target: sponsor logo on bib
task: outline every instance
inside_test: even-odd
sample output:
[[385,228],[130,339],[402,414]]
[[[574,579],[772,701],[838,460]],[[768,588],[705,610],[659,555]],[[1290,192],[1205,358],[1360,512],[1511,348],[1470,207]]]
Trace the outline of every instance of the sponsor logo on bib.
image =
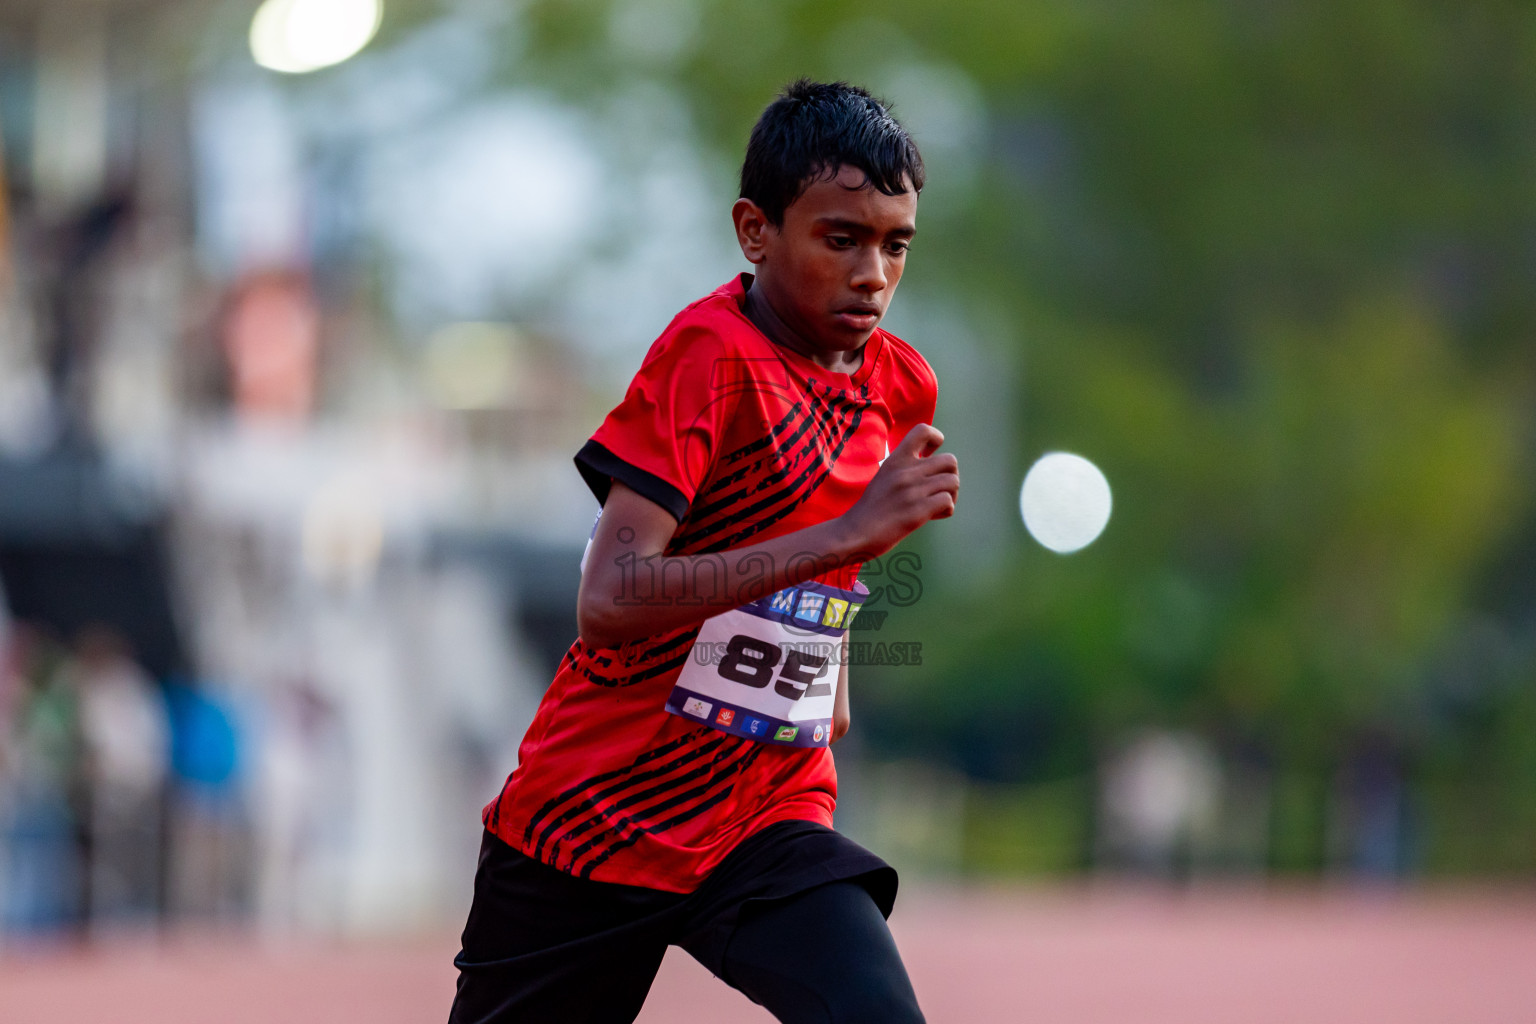
[[811,623],[819,623],[823,606],[827,600],[824,595],[808,591],[801,591],[797,609],[794,614],[795,618]]
[[830,742],[837,684],[842,660],[847,654],[847,628],[869,593],[861,584],[845,590],[816,580],[778,591],[704,621],[666,701],[667,711],[745,739],[793,748],[824,747]]
[[844,617],[849,607],[849,601],[836,598],[827,598],[826,608],[821,621],[822,625],[838,628],[842,628]]

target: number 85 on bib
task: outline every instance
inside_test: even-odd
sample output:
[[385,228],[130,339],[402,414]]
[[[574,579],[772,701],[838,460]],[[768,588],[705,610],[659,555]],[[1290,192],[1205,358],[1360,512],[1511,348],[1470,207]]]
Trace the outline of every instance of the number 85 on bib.
[[860,582],[850,591],[810,581],[705,620],[666,704],[667,711],[719,730],[773,746],[818,747],[830,744],[837,683],[849,625],[869,592]]

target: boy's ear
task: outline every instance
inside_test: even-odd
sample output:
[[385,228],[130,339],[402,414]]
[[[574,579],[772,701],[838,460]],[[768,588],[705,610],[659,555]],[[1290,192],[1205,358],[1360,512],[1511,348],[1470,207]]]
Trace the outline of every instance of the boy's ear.
[[777,229],[770,221],[762,209],[752,200],[740,197],[733,206],[732,215],[739,244],[745,258],[754,265],[764,263],[771,237],[777,234]]

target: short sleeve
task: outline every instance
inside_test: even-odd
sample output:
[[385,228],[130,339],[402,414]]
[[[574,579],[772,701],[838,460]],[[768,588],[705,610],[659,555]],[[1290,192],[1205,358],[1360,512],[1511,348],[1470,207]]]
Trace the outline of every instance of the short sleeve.
[[913,427],[919,424],[934,424],[937,410],[937,379],[932,367],[915,349],[898,339],[890,338],[893,343],[888,350],[900,371],[892,375],[888,380],[884,397],[892,411],[892,434],[889,443],[894,448]]
[[733,409],[736,391],[722,385],[720,369],[726,349],[716,332],[703,327],[688,327],[665,334],[651,349],[620,404],[611,412],[575,458],[578,469],[600,504],[606,503],[612,480],[618,480],[681,520],[711,465]]

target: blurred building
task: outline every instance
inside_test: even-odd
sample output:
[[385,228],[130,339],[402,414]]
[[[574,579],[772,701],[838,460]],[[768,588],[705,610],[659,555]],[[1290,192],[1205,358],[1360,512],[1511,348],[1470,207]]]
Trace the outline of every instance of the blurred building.
[[243,54],[244,30],[225,31],[244,5],[123,2],[0,4],[0,504],[6,684],[0,707],[0,884],[8,932],[151,927],[164,918],[256,919],[273,929],[399,927],[461,914],[478,842],[478,809],[515,762],[515,744],[574,625],[576,562],[592,508],[569,464],[593,404],[591,385],[549,330],[439,312],[406,324],[368,295],[370,238],[353,217],[366,141],[317,137],[298,108]]

